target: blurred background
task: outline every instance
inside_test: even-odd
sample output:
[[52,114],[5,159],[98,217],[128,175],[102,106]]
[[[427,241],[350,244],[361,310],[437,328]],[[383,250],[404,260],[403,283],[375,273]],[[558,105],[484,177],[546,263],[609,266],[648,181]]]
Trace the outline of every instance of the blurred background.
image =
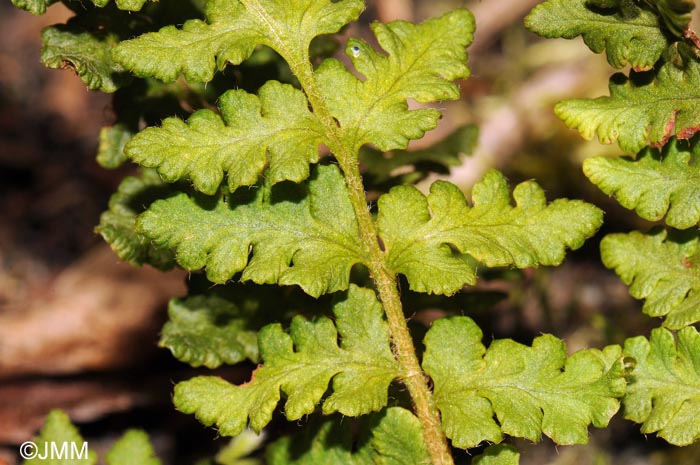
[[[160,273],[148,267],[137,269],[121,262],[93,230],[121,178],[134,170],[128,166],[109,172],[94,162],[100,128],[115,121],[110,95],[88,91],[72,70],[47,70],[40,64],[41,28],[64,21],[73,14],[59,3],[39,18],[14,8],[8,0],[0,0],[0,293],[0,465],[17,465],[18,444],[33,438],[51,408],[63,408],[79,426],[93,448],[105,449],[128,427],[146,428],[165,464],[188,464],[226,442],[188,416],[176,413],[170,402],[172,384],[197,372],[175,361],[167,351],[155,347],[169,298],[185,294],[185,272]],[[649,333],[659,323],[645,316],[617,277],[599,263],[598,242],[605,233],[652,227],[597,191],[581,174],[581,161],[591,155],[619,153],[619,148],[584,141],[554,116],[552,106],[563,98],[605,95],[609,76],[614,72],[602,56],[592,54],[580,40],[542,40],[525,30],[522,20],[538,0],[386,0],[369,2],[361,22],[345,34],[367,37],[370,21],[402,19],[419,21],[465,5],[476,15],[477,31],[468,55],[473,77],[461,83],[463,99],[438,105],[446,113],[438,128],[410,147],[426,148],[465,123],[479,126],[478,147],[445,177],[467,191],[490,167],[502,170],[513,184],[535,178],[545,189],[549,199],[565,197],[588,200],[606,211],[604,228],[560,267],[488,274],[475,291],[500,295],[493,305],[461,309],[468,315],[476,314],[488,339],[510,337],[529,344],[540,333],[552,333],[564,339],[572,350],[623,342],[627,336]],[[517,440],[524,465],[700,464],[700,450],[695,446],[676,450],[654,437],[642,437],[635,425],[616,417],[607,430],[591,430],[590,446],[556,447],[547,439],[536,445]],[[229,375],[245,381],[249,367],[235,368]],[[434,175],[420,184],[423,189],[439,176]]]

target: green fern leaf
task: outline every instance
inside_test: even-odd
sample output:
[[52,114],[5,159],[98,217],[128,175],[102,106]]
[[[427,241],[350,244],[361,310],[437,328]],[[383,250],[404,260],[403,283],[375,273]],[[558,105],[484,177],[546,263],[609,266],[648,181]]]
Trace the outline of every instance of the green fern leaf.
[[43,15],[46,11],[48,7],[58,0],[11,0],[16,7],[29,12],[35,15]]
[[29,12],[34,15],[42,15],[46,13],[46,9],[56,2],[56,0],[12,0],[12,4],[18,8]]
[[648,148],[638,154],[636,159],[625,157],[618,158],[596,157],[585,160],[583,167],[586,176],[605,193],[615,197],[623,207],[635,210],[640,217],[652,221],[657,221],[666,216],[666,223],[670,226],[682,229],[689,228],[700,223],[700,170],[693,152],[697,152],[697,143],[691,148],[688,144],[675,140],[665,146],[662,152]]
[[316,72],[318,83],[330,111],[339,122],[341,135],[346,147],[352,147],[356,152],[364,143],[372,143],[383,151],[406,147],[409,140],[420,138],[426,131],[434,128],[441,113],[435,109],[408,110],[406,99],[412,99],[420,103],[459,99],[459,88],[451,80],[469,77],[465,47],[471,42],[474,25],[473,16],[467,10],[461,9],[417,25],[403,21],[396,21],[388,24],[374,23],[372,28],[379,44],[387,54],[379,53],[362,40],[350,39],[345,50],[357,71],[363,75],[363,79],[356,78],[339,60],[327,59]]
[[411,412],[399,407],[391,407],[378,414],[371,415],[362,430],[361,436],[354,442],[352,435],[353,426],[349,420],[334,419],[325,421],[321,426],[294,437],[286,437],[273,443],[267,450],[267,462],[271,465],[326,465],[330,464],[357,465],[417,465],[430,463],[430,458],[423,440],[420,422]]
[[[33,458],[23,461],[24,465],[97,465],[97,454],[92,450],[88,450],[87,457],[83,456],[83,448],[87,445],[77,429],[71,422],[68,416],[60,410],[52,410],[47,417],[39,436],[34,439],[35,448],[22,450],[28,454],[36,454]],[[60,450],[63,446],[69,449],[61,450],[62,454],[51,454],[52,444]]]
[[490,446],[480,455],[475,457],[471,465],[518,465],[520,455],[514,447],[509,445],[499,444]]
[[679,38],[684,37],[684,33],[689,27],[692,16],[692,11],[695,7],[695,0],[643,0],[643,2],[651,7],[659,14],[668,30],[674,35]]
[[333,393],[323,401],[323,411],[326,415],[337,411],[346,416],[357,416],[381,409],[387,404],[387,388],[399,372],[391,350],[386,322],[382,319],[383,311],[373,291],[352,285],[345,299],[334,304],[335,324],[325,316],[311,322],[297,315],[292,321],[290,333],[286,334],[279,324],[268,325],[258,334],[261,357],[265,362],[256,369],[250,382],[240,386],[235,386],[218,377],[198,377],[178,384],[175,389],[174,401],[177,408],[186,413],[193,413],[206,425],[216,425],[222,435],[239,435],[250,419],[250,426],[258,432],[269,422],[280,399],[280,390],[287,396],[284,409],[287,419],[293,421],[313,412],[328,389],[331,379]]
[[167,182],[189,177],[197,190],[209,194],[216,193],[222,181],[224,173],[228,173],[228,182],[231,192],[242,185],[254,185],[267,165],[266,177],[271,184],[286,180],[300,182],[309,176],[309,164],[319,161],[318,147],[323,141],[324,132],[320,123],[310,111],[304,94],[290,85],[270,81],[259,89],[259,98],[242,90],[229,90],[219,99],[221,117],[209,110],[202,110],[192,115],[186,123],[177,118],[166,118],[161,128],[149,128],[136,135],[125,147],[127,156],[143,166],[155,167]]
[[613,75],[610,84],[610,96],[593,99],[573,99],[565,100],[556,105],[555,112],[570,128],[578,130],[583,137],[590,140],[596,135],[601,143],[608,144],[617,141],[622,149],[630,153],[636,153],[647,145],[662,146],[674,135],[681,139],[688,139],[700,129],[700,115],[697,111],[697,105],[700,98],[700,63],[694,59],[688,59],[683,70],[671,62],[665,64],[660,68],[656,77],[649,83],[633,73],[629,79],[620,74]]
[[317,297],[322,294],[348,288],[350,268],[357,263],[365,263],[356,220],[342,176],[335,166],[321,166],[305,185],[280,184],[274,187],[267,185],[234,195],[211,197],[181,193],[168,199],[155,202],[138,220],[137,228],[159,247],[174,249],[178,263],[187,270],[206,268],[208,280],[217,283],[224,283],[243,270],[242,281],[249,280],[259,284],[299,285],[307,294]]
[[[474,125],[467,125],[457,129],[438,143],[425,149],[409,151],[401,150],[395,150],[389,155],[365,145],[360,151],[359,160],[364,170],[363,175],[365,179],[369,178],[370,182],[375,183],[394,182],[394,185],[403,184],[414,184],[414,181],[425,178],[430,171],[429,168],[442,173],[449,173],[449,167],[459,166],[462,162],[461,156],[471,154],[478,142],[478,127]],[[413,165],[413,172],[405,173],[405,167]],[[395,171],[401,171],[403,174],[395,175]],[[439,171],[433,168],[439,166]]]
[[618,398],[625,392],[624,370],[618,360],[621,354],[620,346],[609,346],[604,351],[582,350],[567,358],[566,347],[562,341],[548,334],[535,339],[531,348],[509,340],[498,340],[493,342],[488,350],[481,344],[482,332],[471,319],[464,317],[438,319],[426,335],[423,367],[434,382],[435,401],[442,414],[443,428],[454,446],[467,449],[476,446],[483,441],[500,442],[505,434],[538,441],[543,433],[559,444],[588,443],[587,426],[592,423],[595,427],[605,427],[619,408]]
[[309,45],[314,37],[337,32],[342,26],[355,19],[364,8],[362,0],[240,0],[210,0],[206,7],[207,22],[196,20],[187,21],[181,29],[169,25],[159,31],[145,34],[135,39],[122,42],[114,49],[113,57],[138,76],[152,76],[167,82],[173,82],[182,73],[189,82],[209,82],[213,77],[216,69],[221,70],[229,63],[238,64],[247,59],[258,45],[266,45],[277,51],[289,62],[302,63],[308,59]]
[[242,433],[231,439],[227,445],[218,451],[214,460],[195,464],[198,465],[264,465],[264,460],[249,456],[262,446],[267,438],[265,432],[258,434],[249,429],[245,429]]
[[430,463],[430,455],[423,439],[423,431],[419,420],[409,411],[399,407],[390,407],[380,414],[375,414],[371,420],[371,435],[370,444],[372,449],[371,460],[367,465],[418,465]]
[[[63,411],[53,410],[49,414],[39,436],[34,439],[35,448],[23,449],[23,453],[38,455],[33,458],[23,461],[24,465],[36,465],[40,464],[59,465],[95,465],[98,459],[95,451],[90,450],[77,429]],[[145,432],[138,430],[129,430],[110,448],[105,457],[107,465],[129,465],[133,464],[146,465],[161,465],[161,461],[154,455],[154,451],[148,436]]]
[[581,35],[585,43],[593,52],[598,53],[605,51],[607,60],[612,66],[619,69],[629,65],[638,70],[651,69],[661,56],[670,43],[661,29],[659,18],[651,11],[637,6],[631,2],[623,8],[620,4],[608,5],[605,11],[589,7],[592,2],[585,0],[549,0],[535,7],[525,19],[525,24],[528,29],[542,37],[572,39]]
[[122,123],[118,123],[111,127],[104,127],[100,130],[98,152],[96,159],[100,166],[107,169],[115,169],[121,166],[128,160],[124,152],[124,148],[126,144],[134,135],[127,125]]
[[454,293],[466,284],[474,284],[476,279],[474,267],[464,254],[469,254],[489,267],[504,266],[528,267],[559,264],[564,259],[566,247],[575,249],[581,246],[586,238],[594,234],[602,222],[602,212],[592,205],[579,201],[557,200],[547,205],[543,190],[535,183],[528,181],[517,186],[513,192],[516,205],[512,206],[507,182],[499,172],[492,170],[473,188],[474,207],[468,206],[465,197],[457,187],[449,183],[440,181],[433,184],[427,198],[413,186],[398,186],[378,199],[379,212],[377,224],[392,270],[407,277],[412,291],[446,294]]
[[623,5],[627,5],[631,8],[637,5],[627,3],[623,0],[586,0],[585,5],[596,8],[606,9],[619,8]]
[[[116,5],[118,9],[122,10],[133,11],[139,11],[143,6],[147,0],[115,0]],[[109,0],[92,0],[96,6],[106,6],[109,2]],[[148,0],[151,1],[158,1],[156,0]]]
[[700,292],[700,269],[698,265],[700,261],[700,240],[696,232],[675,235],[667,238],[667,231],[661,230],[655,233],[647,235],[634,231],[628,234],[611,234],[605,237],[601,243],[601,256],[604,264],[615,271],[625,283],[630,286],[630,294],[637,299],[647,299],[642,310],[652,316],[665,316],[664,325],[672,329],[678,329],[700,320]]
[[67,64],[71,66],[89,89],[110,93],[114,92],[129,79],[121,67],[111,59],[111,50],[119,41],[119,37],[115,33],[93,34],[86,31],[81,27],[69,25],[60,25],[45,28],[42,32],[42,40],[43,46],[41,59],[43,64],[49,68],[64,68]]
[[123,180],[118,189],[111,197],[109,201],[109,209],[101,214],[99,226],[95,229],[112,248],[121,259],[137,266],[147,263],[163,271],[172,268],[175,264],[173,253],[169,250],[155,246],[152,241],[136,230],[136,218],[149,205],[158,199],[166,198],[174,193],[173,187],[163,183],[156,173],[152,171],[146,171],[139,177],[128,177]]
[[129,430],[118,440],[106,454],[106,461],[107,465],[131,465],[135,464],[144,465],[161,465],[161,461],[156,457],[152,446],[148,436],[144,431],[136,430]]
[[371,451],[366,444],[362,447],[356,447],[353,439],[351,426],[349,420],[328,419],[319,425],[313,421],[306,425],[302,432],[294,435],[283,437],[270,445],[266,451],[266,464],[271,465],[325,465],[329,464],[370,465]]
[[689,445],[700,437],[700,425],[697,420],[698,411],[700,407],[700,335],[694,327],[687,327],[677,333],[677,343],[672,332],[661,328],[654,329],[649,340],[641,336],[626,340],[624,354],[634,357],[637,362],[632,374],[623,404],[625,417],[642,425],[641,431],[645,434],[656,433],[670,443],[676,445]]
[[204,365],[208,368],[216,368],[223,364],[235,364],[246,359],[258,362],[257,328],[249,328],[250,314],[231,301],[214,294],[193,296],[183,300],[172,299],[168,309],[169,321],[164,325],[158,346],[170,349],[174,357],[195,367]]

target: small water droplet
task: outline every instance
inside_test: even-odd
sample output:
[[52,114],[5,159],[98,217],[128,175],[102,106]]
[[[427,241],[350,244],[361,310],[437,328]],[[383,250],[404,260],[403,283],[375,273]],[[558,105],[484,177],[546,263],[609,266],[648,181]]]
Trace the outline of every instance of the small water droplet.
[[351,49],[352,56],[356,58],[359,57],[361,51],[359,46],[352,46]]

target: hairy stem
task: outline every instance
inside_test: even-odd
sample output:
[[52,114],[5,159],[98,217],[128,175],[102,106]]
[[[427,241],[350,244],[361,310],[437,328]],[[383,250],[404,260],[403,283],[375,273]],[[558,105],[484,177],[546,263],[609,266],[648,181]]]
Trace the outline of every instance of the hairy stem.
[[[358,155],[354,149],[341,142],[339,127],[327,108],[323,97],[318,91],[308,55],[304,55],[304,59],[288,61],[306,93],[315,113],[325,125],[329,139],[329,148],[335,155],[343,172],[350,194],[352,203],[358,222],[360,235],[367,255],[370,259],[368,267],[375,284],[386,315],[395,356],[399,364],[401,380],[407,388],[414,404],[415,412],[421,423],[424,439],[434,465],[450,465],[454,464],[441,424],[440,415],[432,396],[427,377],[420,367],[413,341],[405,319],[399,294],[395,274],[386,266],[385,255],[380,246],[377,231],[366,201],[365,192],[358,164]],[[303,62],[302,66],[295,65]]]
[[384,254],[380,248],[374,223],[367,206],[364,190],[357,163],[352,160],[347,164],[339,161],[345,175],[360,228],[360,233],[371,259],[369,267],[371,275],[375,283],[386,314],[394,351],[400,368],[401,380],[407,388],[412,399],[416,413],[422,425],[423,435],[432,459],[434,465],[450,465],[454,463],[444,434],[442,430],[440,416],[427,382],[427,378],[420,366],[412,338],[405,319],[394,273],[386,267]]

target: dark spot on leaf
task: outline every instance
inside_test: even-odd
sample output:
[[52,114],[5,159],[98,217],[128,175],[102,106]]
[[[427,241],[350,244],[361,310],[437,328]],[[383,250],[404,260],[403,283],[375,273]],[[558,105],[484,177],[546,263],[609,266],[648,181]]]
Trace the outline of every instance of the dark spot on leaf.
[[251,374],[251,376],[250,380],[238,386],[244,386],[251,385],[255,380],[256,374],[263,366],[263,364],[258,364]]

